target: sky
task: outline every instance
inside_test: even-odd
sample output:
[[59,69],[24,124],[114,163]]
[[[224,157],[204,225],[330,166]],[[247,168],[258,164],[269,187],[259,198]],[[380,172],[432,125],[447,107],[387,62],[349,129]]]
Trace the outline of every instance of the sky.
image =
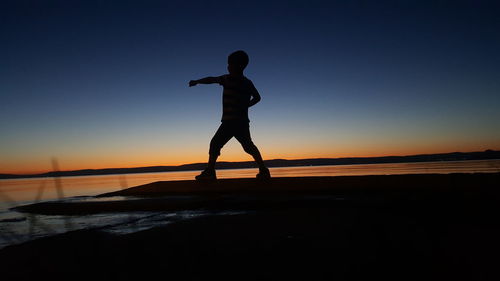
[[[207,161],[209,141],[220,124],[222,87],[218,85],[200,85],[188,88],[188,80],[226,74],[227,55],[236,50],[245,50],[251,58],[245,74],[256,86],[262,97],[262,101],[250,109],[252,137],[265,159],[325,158],[400,155],[500,149],[500,6],[497,1],[182,1],[20,1],[0,1],[0,173],[36,173],[51,170],[51,159],[57,159],[61,170],[168,165],[175,165]],[[221,161],[248,161],[252,159],[233,138],[222,150]]]

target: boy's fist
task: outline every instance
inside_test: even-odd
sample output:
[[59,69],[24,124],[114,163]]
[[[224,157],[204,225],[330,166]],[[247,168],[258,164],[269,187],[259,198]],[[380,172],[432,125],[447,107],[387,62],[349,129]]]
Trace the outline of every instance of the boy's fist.
[[197,81],[195,80],[190,80],[189,83],[189,87],[191,87],[197,85]]

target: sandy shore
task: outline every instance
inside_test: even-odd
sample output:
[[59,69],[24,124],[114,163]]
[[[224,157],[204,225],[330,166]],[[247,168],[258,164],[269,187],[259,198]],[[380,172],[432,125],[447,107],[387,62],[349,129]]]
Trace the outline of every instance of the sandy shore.
[[[90,230],[75,231],[0,249],[0,262],[3,276],[22,280],[36,278],[66,279],[74,277],[120,280],[164,278],[174,280],[198,280],[209,278],[232,280],[292,279],[297,280],[354,280],[379,278],[405,280],[439,279],[480,280],[498,280],[497,262],[500,249],[500,224],[496,215],[500,208],[500,173],[493,174],[408,175],[343,177],[277,178],[269,182],[260,182],[253,179],[229,179],[203,185],[193,181],[159,182],[99,196],[133,196],[136,200],[65,203],[55,202],[18,207],[19,211],[41,214],[77,215],[113,212],[194,210],[233,211],[246,211],[235,215],[200,217],[125,235],[116,235]],[[188,196],[181,200],[171,200],[168,196]]]

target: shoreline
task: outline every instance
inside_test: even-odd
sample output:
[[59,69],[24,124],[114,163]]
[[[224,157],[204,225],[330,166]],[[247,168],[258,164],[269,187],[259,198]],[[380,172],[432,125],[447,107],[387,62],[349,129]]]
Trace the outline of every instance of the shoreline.
[[[279,159],[265,160],[266,165],[271,168],[278,168],[310,166],[360,165],[369,164],[387,164],[410,163],[443,162],[463,161],[486,160],[500,160],[500,151],[492,150],[487,150],[479,152],[459,152],[397,156],[361,157],[325,158],[295,159]],[[173,172],[192,171],[197,171],[202,170],[206,167],[206,163],[193,163],[174,166],[153,166],[143,167],[121,168],[85,169],[67,171],[57,171],[35,174],[4,174],[0,173],[0,179],[44,178],[49,177],[93,176],[144,173]],[[252,161],[229,162],[221,161],[217,163],[216,168],[221,170],[228,169],[237,169],[256,168],[256,164]]]
[[[73,215],[95,213],[203,210],[214,214],[181,221],[128,234],[114,235],[94,230],[79,230],[26,242],[0,249],[0,264],[5,267],[4,276],[25,280],[32,278],[50,278],[54,275],[88,278],[98,275],[104,278],[132,280],[165,275],[176,280],[197,280],[210,277],[226,280],[290,279],[295,280],[347,280],[380,277],[397,280],[494,279],[498,278],[496,259],[499,248],[500,224],[496,216],[500,209],[500,173],[485,174],[439,174],[372,176],[282,178],[266,183],[251,179],[225,179],[216,183],[202,184],[192,181],[158,182],[97,196],[103,200],[109,196],[127,196],[135,200],[92,202],[70,205],[54,202],[48,205],[27,205],[23,211],[39,213],[49,210],[60,215]],[[228,215],[215,215],[218,211],[247,211]],[[168,201],[169,196],[188,196],[181,200]]]
[[[246,205],[255,204],[256,208],[273,200],[304,201],[307,197],[322,196],[340,198],[353,198],[367,200],[406,200],[410,198],[419,199],[424,196],[456,196],[459,191],[469,190],[481,195],[483,200],[487,200],[490,193],[496,191],[496,186],[500,181],[500,173],[456,173],[454,174],[418,174],[396,175],[343,176],[323,177],[291,177],[273,178],[269,181],[261,181],[251,178],[227,179],[220,179],[215,182],[198,182],[194,180],[162,181],[145,184],[117,191],[100,194],[92,197],[104,200],[95,202],[79,202],[51,201],[18,206],[11,208],[11,210],[20,212],[47,215],[80,215],[119,212],[148,211],[171,211],[197,209],[226,209],[237,208],[240,201],[231,199],[242,197],[247,199]],[[104,201],[105,198],[115,196],[134,199],[132,200],[118,200]],[[171,197],[188,196],[190,200],[172,200]]]

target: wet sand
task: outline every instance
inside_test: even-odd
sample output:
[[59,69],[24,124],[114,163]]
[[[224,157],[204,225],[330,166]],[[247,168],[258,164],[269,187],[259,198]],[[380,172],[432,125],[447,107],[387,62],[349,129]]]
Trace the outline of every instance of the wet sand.
[[[86,202],[44,203],[20,207],[18,211],[41,214],[78,215],[114,212],[203,210],[216,212],[225,211],[245,211],[234,215],[200,217],[125,235],[115,235],[94,230],[81,230],[44,238],[0,249],[0,262],[3,276],[22,280],[36,278],[50,279],[97,278],[116,280],[148,279],[197,280],[212,278],[231,280],[354,280],[378,278],[404,280],[445,280],[449,279],[498,280],[497,266],[500,249],[500,223],[497,217],[500,207],[500,173],[488,174],[409,175],[332,177],[276,178],[267,183],[253,179],[229,179],[203,184],[193,181],[159,182],[98,196],[130,196],[135,200]],[[172,200],[173,196],[187,196],[180,200]]]

